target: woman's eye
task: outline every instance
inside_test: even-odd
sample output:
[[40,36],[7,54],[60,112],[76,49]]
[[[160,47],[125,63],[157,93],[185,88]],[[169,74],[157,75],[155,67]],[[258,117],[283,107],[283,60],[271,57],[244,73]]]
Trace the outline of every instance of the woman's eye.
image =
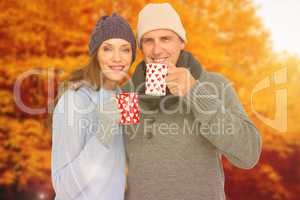
[[108,47],[104,47],[103,50],[106,51],[110,51],[112,49]]

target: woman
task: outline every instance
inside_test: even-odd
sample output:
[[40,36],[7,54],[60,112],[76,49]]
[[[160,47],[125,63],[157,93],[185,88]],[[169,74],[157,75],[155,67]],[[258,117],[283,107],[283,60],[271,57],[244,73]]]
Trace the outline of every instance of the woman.
[[116,103],[113,98],[117,91],[116,87],[126,78],[128,70],[135,58],[136,48],[135,38],[131,29],[127,22],[120,16],[114,14],[111,16],[106,16],[99,19],[91,35],[89,46],[90,63],[83,68],[72,73],[68,82],[72,82],[81,83],[79,87],[77,85],[75,90],[69,89],[66,83],[64,91],[60,91],[60,96],[53,113],[52,124],[53,131],[52,144],[52,181],[56,195],[56,200],[79,200],[83,199],[90,200],[121,200],[124,198],[125,184],[125,155],[122,136],[122,131],[121,127],[118,123],[118,114]]

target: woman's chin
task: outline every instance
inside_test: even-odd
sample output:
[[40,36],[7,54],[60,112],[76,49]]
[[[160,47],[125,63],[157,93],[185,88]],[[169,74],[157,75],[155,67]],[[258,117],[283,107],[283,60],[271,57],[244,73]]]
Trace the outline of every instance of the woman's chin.
[[106,79],[107,80],[111,82],[114,82],[115,84],[119,84],[123,82],[124,82],[124,81],[126,78],[126,76],[122,75],[124,76],[119,76],[113,75],[115,76],[107,76]]
[[122,71],[123,72],[117,72],[106,74],[106,78],[109,80],[116,82],[119,82],[123,80],[127,77],[128,77],[130,76],[126,73]]

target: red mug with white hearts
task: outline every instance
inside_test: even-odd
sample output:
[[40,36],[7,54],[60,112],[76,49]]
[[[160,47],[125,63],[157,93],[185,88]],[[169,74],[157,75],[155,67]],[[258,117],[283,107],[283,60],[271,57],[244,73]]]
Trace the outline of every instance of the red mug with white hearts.
[[122,92],[118,94],[117,95],[117,100],[118,106],[120,113],[120,123],[125,125],[134,124],[138,124],[140,121],[140,116],[138,100],[138,95],[137,93],[129,92]]
[[150,64],[146,64],[146,89],[145,93],[146,95],[157,96],[165,96],[166,94],[166,80],[167,70],[168,68],[166,64],[154,63],[148,63]]

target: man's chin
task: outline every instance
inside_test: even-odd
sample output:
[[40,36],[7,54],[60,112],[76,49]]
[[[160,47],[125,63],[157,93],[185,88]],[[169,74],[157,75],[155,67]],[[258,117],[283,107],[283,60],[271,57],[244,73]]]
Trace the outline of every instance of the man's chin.
[[164,64],[168,63],[168,62],[167,58],[166,60],[160,61],[152,61],[154,60],[145,61],[146,64]]

